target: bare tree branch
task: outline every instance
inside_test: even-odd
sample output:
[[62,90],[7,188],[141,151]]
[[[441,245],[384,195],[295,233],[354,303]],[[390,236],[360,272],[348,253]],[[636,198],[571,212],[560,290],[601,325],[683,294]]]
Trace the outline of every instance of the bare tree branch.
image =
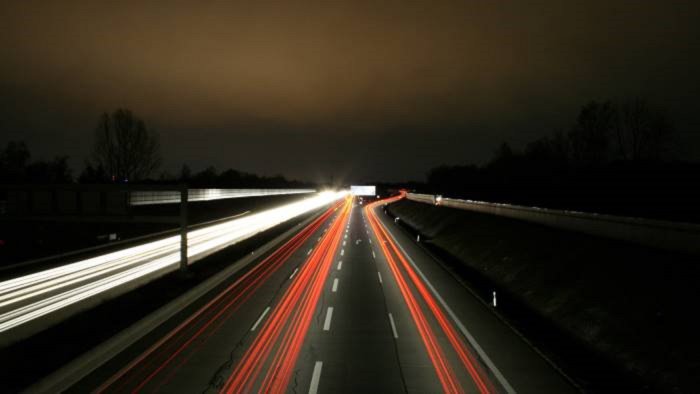
[[139,119],[126,109],[118,109],[111,114],[105,113],[101,115],[96,130],[96,135],[93,158],[97,165],[103,167],[114,181],[136,181],[148,178],[161,164],[159,136],[156,132],[147,128],[143,120]]

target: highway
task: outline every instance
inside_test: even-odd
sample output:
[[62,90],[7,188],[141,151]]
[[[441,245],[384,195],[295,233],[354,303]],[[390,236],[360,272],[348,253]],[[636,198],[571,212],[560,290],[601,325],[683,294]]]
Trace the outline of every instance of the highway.
[[[119,294],[178,269],[180,258],[180,236],[172,236],[163,239],[131,247],[27,275],[0,282],[0,344],[5,344],[30,335],[102,300]],[[343,193],[327,192],[274,208],[235,218],[188,232],[188,259],[189,265],[201,258],[300,215],[320,208],[342,198]]]
[[180,314],[72,387],[77,392],[260,392],[349,393],[365,392],[428,393],[442,392],[491,393],[566,393],[578,391],[534,350],[436,262],[383,212],[384,200],[363,207],[349,197],[331,208],[246,272],[230,279],[193,307]]

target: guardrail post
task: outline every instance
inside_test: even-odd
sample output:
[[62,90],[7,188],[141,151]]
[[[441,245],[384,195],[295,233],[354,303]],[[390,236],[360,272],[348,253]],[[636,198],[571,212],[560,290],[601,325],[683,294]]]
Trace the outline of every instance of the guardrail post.
[[186,272],[188,267],[188,250],[187,231],[188,227],[187,218],[188,190],[187,185],[181,185],[180,190],[180,236],[181,240],[180,247],[180,272]]

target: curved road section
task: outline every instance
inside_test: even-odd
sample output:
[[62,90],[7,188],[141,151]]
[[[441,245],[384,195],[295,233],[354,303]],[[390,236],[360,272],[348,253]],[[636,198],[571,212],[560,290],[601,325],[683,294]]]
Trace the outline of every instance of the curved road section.
[[576,389],[520,337],[495,316],[487,305],[478,300],[382,212],[383,205],[393,200],[382,200],[364,207],[348,197],[312,222],[275,251],[265,256],[245,273],[232,277],[190,309],[186,310],[72,387],[76,391],[119,392],[256,392],[347,393],[370,392],[395,393],[574,393]]

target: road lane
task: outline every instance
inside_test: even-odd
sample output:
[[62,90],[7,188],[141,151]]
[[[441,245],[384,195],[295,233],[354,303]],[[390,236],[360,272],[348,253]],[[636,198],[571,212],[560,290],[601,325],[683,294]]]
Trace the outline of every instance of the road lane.
[[416,290],[402,275],[397,277],[396,257],[384,250],[385,239],[376,230],[375,225],[365,212],[364,219],[368,226],[371,236],[375,238],[372,249],[378,271],[383,275],[384,294],[396,328],[396,341],[399,363],[405,377],[406,390],[411,393],[440,392],[479,392],[466,372],[460,373],[450,366],[458,362],[455,356],[447,353],[444,346],[447,340],[425,311],[427,307],[420,298],[415,296]]
[[[238,291],[220,289],[212,295],[209,304],[191,326],[162,339],[126,366],[111,366],[74,387],[77,392],[93,389],[112,375],[100,388],[111,392],[136,391],[151,392],[237,392],[241,391],[343,393],[371,392],[394,393],[463,392],[574,392],[573,387],[482,303],[476,299],[378,208],[370,212],[346,201],[342,207],[328,213],[295,236],[288,246],[281,248],[257,266],[248,281],[238,277]],[[264,273],[265,266],[274,266],[269,274]]]
[[184,321],[176,328],[159,334],[164,338],[150,338],[154,343],[144,351],[136,354],[134,359],[128,359],[127,366],[106,365],[75,386],[76,391],[90,390],[101,385],[100,390],[117,392],[130,391],[137,389],[147,392],[158,391],[201,391],[207,389],[215,389],[223,383],[217,373],[231,363],[246,346],[246,340],[255,335],[251,330],[259,318],[261,326],[269,317],[270,312],[263,315],[264,311],[274,305],[280,294],[294,281],[289,279],[294,270],[303,266],[307,259],[306,250],[316,245],[316,239],[333,219],[338,217],[338,211],[332,208],[244,275],[210,294],[207,303],[193,315],[176,317]]
[[[280,393],[287,390],[289,384],[298,384],[298,373],[295,367],[308,331],[313,322],[319,322],[324,311],[316,306],[323,294],[331,268],[336,256],[351,209],[351,200],[347,198],[338,216],[332,223],[319,245],[274,308],[268,320],[241,357],[228,372],[228,376],[222,390],[228,393],[254,391]],[[333,310],[329,308],[326,316],[325,331],[330,330],[330,318]]]
[[[359,204],[355,204],[346,230],[347,240],[343,257],[339,252],[336,258],[341,269],[332,270],[317,306],[317,316],[310,328],[295,367],[297,385],[289,388],[304,393],[315,384],[319,393],[360,393],[364,392],[405,393],[404,379],[398,362],[392,330],[382,288],[377,279],[376,265],[372,257]],[[318,315],[329,307],[333,308],[332,324],[328,331],[323,330],[323,315]],[[314,367],[316,361],[323,362],[322,372],[318,382],[312,382]]]
[[[503,392],[535,393],[548,392],[576,392],[572,385],[553,367],[509,327],[493,314],[489,307],[477,299],[410,237],[397,226],[394,221],[383,213],[382,204],[376,204],[367,215],[375,217],[377,230],[387,236],[383,242],[390,247],[394,244],[395,248],[389,252],[395,256],[403,255],[405,261],[399,264],[401,272],[409,276],[409,271],[413,271],[412,289],[417,290],[416,283],[425,287],[420,298],[433,298],[435,313],[444,314],[443,331],[455,330],[458,341],[465,344],[465,351],[478,362],[477,367],[485,372],[485,380],[490,381],[496,391]],[[454,358],[450,360],[456,370],[460,365],[460,361],[454,362]],[[452,343],[445,347],[454,351],[458,345]]]

